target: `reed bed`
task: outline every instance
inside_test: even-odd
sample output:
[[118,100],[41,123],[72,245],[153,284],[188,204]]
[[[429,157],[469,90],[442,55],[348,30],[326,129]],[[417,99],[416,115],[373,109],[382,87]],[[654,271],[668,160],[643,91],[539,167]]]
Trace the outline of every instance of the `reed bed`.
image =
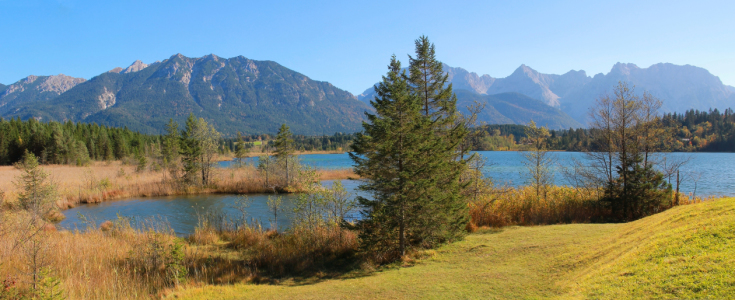
[[[530,187],[526,187],[494,189],[484,194],[476,201],[468,203],[471,220],[467,227],[469,231],[473,231],[480,227],[500,227],[518,225],[541,225],[600,222],[610,219],[611,210],[598,199],[602,192],[601,190],[576,188],[564,186],[552,186],[547,188],[545,193],[537,197],[535,188]],[[680,193],[677,204],[676,196],[672,195],[671,204],[660,207],[660,212],[676,205],[686,205],[715,199],[712,197],[695,197]]]
[[[40,255],[44,268],[51,271],[46,275],[58,281],[56,289],[63,297],[71,299],[141,299],[160,298],[178,286],[193,286],[205,284],[230,284],[248,281],[256,282],[275,280],[284,275],[318,275],[350,264],[357,249],[357,237],[353,232],[334,226],[322,226],[308,230],[301,229],[278,232],[257,226],[241,226],[220,231],[213,226],[200,227],[195,234],[185,239],[177,238],[165,222],[158,220],[137,221],[121,218],[105,222],[98,228],[90,227],[83,231],[70,232],[66,231],[57,232],[50,224],[35,236],[42,244]],[[0,242],[0,276],[6,283],[13,282],[7,287],[23,297],[33,295],[31,258],[19,241],[27,240],[23,212],[5,213],[3,226],[14,230],[6,231]],[[0,299],[8,295],[0,288]]]
[[[182,187],[174,181],[163,171],[152,171],[136,172],[136,167],[117,161],[113,162],[94,162],[85,167],[62,165],[45,165],[41,167],[48,173],[58,193],[57,205],[63,209],[86,203],[97,203],[110,200],[134,197],[167,196],[189,194],[224,193],[231,194],[269,193],[273,191],[271,187],[266,187],[260,173],[253,166],[246,166],[238,168],[224,168],[215,170],[211,184],[205,187]],[[5,194],[0,200],[5,199],[11,206],[13,199],[17,199],[17,188],[14,182],[21,171],[12,166],[0,166],[0,192]],[[317,175],[320,180],[349,179],[360,178],[349,169],[338,170],[317,170]]]
[[[47,225],[37,236],[41,245],[38,257],[44,267],[51,271],[48,275],[59,280],[58,288],[64,298],[75,299],[148,299],[156,296],[166,287],[172,286],[165,275],[165,268],[159,270],[160,265],[151,265],[147,269],[136,263],[135,259],[150,259],[151,254],[143,255],[139,252],[149,250],[153,244],[164,247],[176,239],[160,227],[146,229],[136,229],[132,226],[123,226],[119,223],[114,229],[105,231],[95,229],[82,232],[55,231],[53,225]],[[32,259],[29,252],[22,246],[20,241],[27,240],[23,212],[16,212],[11,215],[5,214],[7,228],[12,228],[0,241],[0,278],[15,283],[10,288],[16,289],[21,295],[31,295],[32,267]]]
[[321,169],[317,171],[317,175],[320,180],[328,180],[349,179],[360,179],[359,175],[354,173],[353,169],[341,169],[327,170]]
[[213,246],[230,251],[235,251],[241,255],[243,260],[250,270],[249,274],[254,276],[275,278],[287,275],[312,275],[317,272],[327,271],[350,264],[354,255],[357,251],[358,242],[356,233],[333,224],[322,224],[311,227],[295,225],[287,231],[280,232],[272,229],[266,229],[259,222],[251,220],[250,224],[241,220],[232,220],[215,212],[204,215],[200,215],[198,225],[194,233],[187,237],[189,243],[202,246]]

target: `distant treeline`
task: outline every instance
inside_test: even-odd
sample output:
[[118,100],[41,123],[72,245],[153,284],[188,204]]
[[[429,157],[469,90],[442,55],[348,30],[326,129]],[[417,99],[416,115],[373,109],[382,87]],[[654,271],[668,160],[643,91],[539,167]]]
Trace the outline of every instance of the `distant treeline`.
[[[115,160],[133,156],[138,153],[145,155],[153,148],[160,148],[162,136],[142,134],[125,128],[116,128],[96,124],[76,123],[69,121],[64,123],[54,122],[43,123],[33,119],[22,121],[18,119],[5,120],[0,118],[0,165],[8,165],[19,161],[26,150],[36,155],[41,163],[54,164],[85,164],[91,160]],[[732,109],[727,109],[723,112],[715,109],[707,111],[690,110],[682,114],[674,113],[664,114],[661,118],[661,123],[668,137],[662,146],[668,151],[693,152],[735,152],[735,116]],[[473,129],[478,133],[473,138],[473,150],[524,150],[528,145],[525,133],[526,125],[486,125]],[[357,134],[337,133],[333,135],[315,136],[293,135],[295,149],[299,151],[348,151]],[[589,129],[570,129],[564,130],[552,130],[546,142],[547,149],[570,151],[594,150]],[[249,148],[260,142],[271,146],[275,137],[268,134],[242,136]],[[221,155],[235,152],[238,141],[237,137],[219,140]]]
[[82,165],[91,160],[110,160],[121,159],[135,154],[144,149],[146,145],[158,143],[161,137],[157,136],[145,135],[123,128],[114,128],[95,124],[75,123],[68,121],[64,123],[54,122],[43,123],[33,119],[22,121],[18,119],[5,120],[0,117],[0,165],[9,165],[21,160],[25,151],[33,153],[41,163],[56,164],[73,164]]
[[[356,134],[337,133],[333,135],[314,136],[296,135],[292,137],[294,141],[294,149],[298,151],[349,151],[349,148],[355,138]],[[253,147],[254,143],[259,141],[264,142],[271,146],[275,139],[274,135],[263,134],[259,135],[248,135],[242,137],[243,141],[251,147]],[[239,138],[226,138],[222,142],[228,150],[234,152]]]
[[[678,152],[735,152],[735,116],[732,109],[727,109],[723,112],[715,109],[709,111],[689,110],[682,114],[678,113],[672,113],[664,114],[661,118],[661,124],[667,137],[663,141],[662,149]],[[523,150],[527,144],[525,132],[526,125],[487,125],[474,129],[481,131],[474,140],[474,150]],[[550,130],[551,135],[546,141],[546,147],[551,150],[582,151],[586,149],[595,150],[591,138],[590,129],[570,129],[564,130]]]

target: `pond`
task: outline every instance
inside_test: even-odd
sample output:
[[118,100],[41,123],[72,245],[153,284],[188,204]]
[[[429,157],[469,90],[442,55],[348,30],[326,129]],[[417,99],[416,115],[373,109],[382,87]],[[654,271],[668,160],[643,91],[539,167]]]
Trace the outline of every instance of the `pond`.
[[[213,194],[209,195],[196,195],[132,198],[123,200],[109,201],[96,204],[85,204],[63,211],[66,219],[59,223],[59,227],[68,230],[83,229],[92,224],[97,227],[106,220],[115,220],[119,217],[130,218],[133,223],[146,221],[165,222],[177,235],[182,236],[192,234],[198,223],[199,217],[207,213],[222,213],[232,220],[242,219],[241,208],[245,205],[244,209],[247,213],[246,220],[252,224],[259,222],[266,228],[270,228],[273,218],[267,207],[268,197],[281,196],[283,200],[282,212],[278,215],[278,228],[282,230],[290,225],[293,214],[294,202],[298,196],[294,194],[282,194],[278,195],[254,194],[245,196]],[[354,196],[358,181],[350,180],[342,180],[344,187]],[[324,186],[331,187],[333,180],[321,182]]]

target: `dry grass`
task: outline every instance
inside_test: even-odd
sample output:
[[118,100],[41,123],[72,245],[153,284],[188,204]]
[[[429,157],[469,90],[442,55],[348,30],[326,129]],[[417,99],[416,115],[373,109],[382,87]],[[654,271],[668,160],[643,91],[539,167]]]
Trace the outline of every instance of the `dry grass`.
[[[534,189],[530,187],[509,188],[499,189],[486,194],[477,201],[469,203],[471,221],[467,228],[471,233],[479,227],[499,227],[517,225],[539,225],[562,224],[598,222],[610,219],[610,211],[597,199],[598,191],[581,189],[563,186],[551,186],[546,193],[538,199]],[[680,195],[679,205],[698,203],[715,199],[712,197],[699,197],[693,198],[687,195]],[[660,212],[670,208],[670,206],[660,207]]]
[[[128,218],[104,221],[99,228],[89,228],[83,232],[56,231],[53,225],[45,224],[36,236],[42,245],[40,255],[43,266],[51,270],[50,275],[58,279],[64,296],[70,299],[138,299],[159,298],[178,286],[200,286],[206,284],[229,284],[245,282],[277,281],[284,275],[307,276],[327,276],[332,272],[339,274],[346,268],[354,267],[354,255],[357,249],[357,237],[355,233],[335,226],[324,226],[309,230],[292,230],[281,233],[264,229],[259,226],[246,226],[232,227],[234,223],[220,224],[201,222],[195,233],[185,239],[177,238],[167,224],[159,220],[146,220],[134,223]],[[24,247],[29,236],[29,214],[21,210],[0,211],[0,278],[18,282],[13,287],[25,295],[31,295],[31,257]],[[0,289],[0,299],[5,296]]]
[[[141,273],[127,262],[136,248],[140,248],[143,243],[149,242],[145,232],[128,229],[124,231],[110,231],[92,230],[82,233],[48,230],[43,232],[43,245],[42,255],[48,267],[52,270],[51,275],[59,279],[65,296],[70,299],[148,299],[157,292],[156,286],[164,285],[148,274],[147,280],[140,280]],[[20,291],[28,291],[30,279],[27,253],[17,243],[23,231],[20,227],[24,226],[22,213],[18,212],[8,218],[11,226],[17,228],[0,241],[0,277],[14,279]],[[167,235],[167,239],[174,238]]]
[[[109,200],[134,197],[163,196],[190,194],[222,193],[233,194],[243,194],[272,192],[270,188],[265,187],[263,179],[255,168],[251,167],[235,168],[215,168],[212,183],[207,187],[182,187],[169,180],[164,172],[158,171],[135,172],[135,166],[125,165],[118,161],[116,162],[94,162],[86,167],[82,167],[63,165],[47,165],[41,166],[49,175],[57,190],[59,197],[57,204],[62,209],[69,208],[81,203],[97,203]],[[4,200],[12,203],[17,197],[18,190],[14,182],[21,172],[13,166],[0,166],[0,190],[5,193]],[[317,170],[320,180],[359,178],[350,169],[342,170]]]
[[354,173],[353,169],[336,169],[334,170],[316,170],[320,180],[330,180],[351,179],[357,179],[361,177]]

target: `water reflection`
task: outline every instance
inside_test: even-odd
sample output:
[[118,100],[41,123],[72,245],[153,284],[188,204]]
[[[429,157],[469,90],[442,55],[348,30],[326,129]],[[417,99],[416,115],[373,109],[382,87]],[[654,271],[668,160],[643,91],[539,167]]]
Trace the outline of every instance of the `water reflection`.
[[[114,220],[119,217],[132,218],[136,220],[156,219],[167,222],[177,235],[183,236],[193,232],[198,223],[198,216],[208,213],[223,214],[234,221],[244,218],[251,224],[258,222],[270,229],[273,217],[267,206],[268,194],[255,194],[246,196],[232,195],[196,195],[134,198],[126,200],[110,201],[97,204],[86,204],[64,211],[66,218],[59,225],[62,229],[73,230],[84,230],[89,223],[97,227],[106,220]],[[271,196],[281,196],[283,200],[283,212],[279,213],[277,227],[281,230],[286,229],[291,224],[295,200],[298,196],[294,194],[269,195]],[[356,195],[355,190],[359,182],[354,180],[343,180],[344,187],[353,197]],[[243,216],[239,208],[246,204],[247,215]],[[331,187],[333,180],[321,182],[326,187]]]

